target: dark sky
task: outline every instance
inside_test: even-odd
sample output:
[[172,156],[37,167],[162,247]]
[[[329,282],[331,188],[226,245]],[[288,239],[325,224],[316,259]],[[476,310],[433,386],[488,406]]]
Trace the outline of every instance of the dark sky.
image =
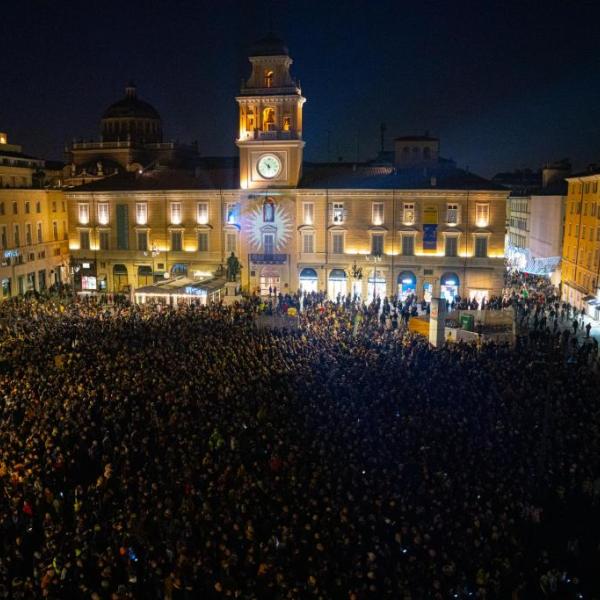
[[379,146],[379,124],[386,121],[388,144],[395,135],[429,132],[441,136],[442,154],[484,175],[568,157],[579,167],[600,159],[600,5],[596,2],[561,1],[439,2],[391,0],[203,1],[104,0],[80,3],[21,0],[3,4],[0,20],[0,128],[29,152],[47,158],[62,158],[63,145],[74,137],[97,138],[99,116],[110,103],[122,97],[125,83],[131,78],[137,83],[139,96],[153,104],[162,115],[166,139],[198,140],[203,155],[233,155],[237,108],[234,99],[241,77],[248,74],[247,45],[268,31],[270,3],[275,30],[287,41],[305,97],[305,155],[308,160],[327,160],[327,131],[330,130],[330,157],[354,160],[358,152],[361,159],[373,157]]

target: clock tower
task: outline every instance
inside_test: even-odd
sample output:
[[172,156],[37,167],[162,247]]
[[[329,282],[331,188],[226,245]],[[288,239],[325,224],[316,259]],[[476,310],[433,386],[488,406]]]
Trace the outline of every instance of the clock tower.
[[283,41],[270,33],[254,45],[249,58],[252,68],[250,78],[242,83],[242,89],[236,99],[239,106],[239,133],[236,143],[240,151],[240,185],[242,189],[290,188],[297,187],[301,176],[303,148],[305,143],[302,139],[302,108],[305,101],[298,82],[291,77],[290,68],[293,62]]

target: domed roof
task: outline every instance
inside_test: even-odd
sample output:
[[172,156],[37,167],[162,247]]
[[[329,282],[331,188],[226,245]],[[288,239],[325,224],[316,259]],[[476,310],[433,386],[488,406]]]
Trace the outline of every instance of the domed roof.
[[289,55],[289,51],[284,41],[273,33],[269,33],[251,46],[250,52],[250,56],[266,56]]
[[148,103],[137,98],[136,88],[133,84],[129,84],[125,89],[126,93],[125,97],[109,106],[103,114],[102,119],[123,118],[139,118],[160,120],[160,115],[153,106]]

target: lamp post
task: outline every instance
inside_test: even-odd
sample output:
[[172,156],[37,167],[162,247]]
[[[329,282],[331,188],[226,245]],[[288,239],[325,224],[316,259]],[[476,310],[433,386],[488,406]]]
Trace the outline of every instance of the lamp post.
[[367,257],[367,261],[372,261],[374,266],[373,269],[373,295],[372,302],[377,298],[377,275],[378,273],[377,268],[377,264],[382,261],[382,253],[376,252]]
[[160,249],[159,251],[158,247],[154,244],[153,243],[150,251],[147,250],[143,252],[144,256],[148,256],[151,255],[152,257],[152,283],[154,283],[155,275],[155,259],[160,253]]

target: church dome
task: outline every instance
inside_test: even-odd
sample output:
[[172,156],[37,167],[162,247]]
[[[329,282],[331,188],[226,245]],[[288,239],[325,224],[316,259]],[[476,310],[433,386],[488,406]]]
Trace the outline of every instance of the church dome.
[[103,114],[101,122],[102,141],[107,142],[114,142],[127,141],[137,143],[162,143],[162,127],[160,115],[153,106],[137,97],[136,88],[131,82],[126,88],[125,97],[109,106]]
[[137,98],[136,88],[133,84],[129,84],[126,88],[126,93],[125,97],[109,106],[105,111],[102,118],[104,119],[115,118],[137,118],[156,119],[160,120],[160,115],[153,106],[148,103]]
[[289,51],[284,41],[273,33],[269,33],[264,37],[254,43],[251,47],[250,56],[266,56],[289,55]]

